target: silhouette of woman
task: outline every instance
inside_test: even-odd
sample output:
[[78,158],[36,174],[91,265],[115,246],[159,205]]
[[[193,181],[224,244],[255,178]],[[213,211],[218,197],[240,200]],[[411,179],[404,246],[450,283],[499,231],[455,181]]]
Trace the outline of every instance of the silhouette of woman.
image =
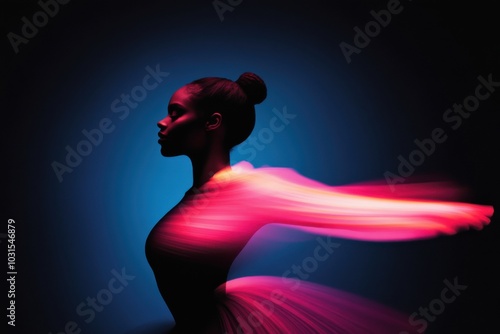
[[[371,184],[331,186],[306,178],[289,168],[267,167],[256,168],[244,161],[230,166],[230,150],[250,136],[255,124],[255,106],[267,97],[267,87],[258,75],[246,72],[235,81],[216,77],[201,78],[180,88],[172,95],[168,105],[168,115],[158,122],[161,154],[166,157],[186,155],[192,162],[193,184],[178,204],[163,216],[150,232],[146,242],[146,256],[155,276],[159,290],[176,322],[173,333],[389,333],[412,332],[406,316],[390,308],[351,294],[318,284],[279,277],[263,276],[243,277],[227,281],[228,273],[232,263],[253,235],[266,224],[279,223],[304,231],[345,238],[375,241],[397,241],[429,238],[445,234],[450,235],[471,227],[478,229],[489,223],[494,209],[490,206],[451,201],[456,189],[449,185],[434,183],[400,185],[399,197],[386,190],[387,186]],[[329,249],[317,249],[323,257]]]

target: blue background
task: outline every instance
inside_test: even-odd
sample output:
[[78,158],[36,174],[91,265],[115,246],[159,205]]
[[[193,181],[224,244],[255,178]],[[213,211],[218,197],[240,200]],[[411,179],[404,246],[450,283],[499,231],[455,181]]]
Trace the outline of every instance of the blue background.
[[[268,98],[257,107],[257,122],[253,137],[269,125],[275,109],[297,115],[253,156],[240,148],[232,151],[232,163],[247,159],[255,166],[287,166],[313,179],[333,185],[384,179],[384,171],[398,172],[398,154],[406,157],[416,148],[413,140],[427,138],[435,127],[443,127],[449,138],[416,170],[415,175],[452,179],[472,190],[466,200],[487,204],[498,203],[498,137],[499,92],[492,94],[455,132],[441,119],[444,111],[474,92],[479,75],[500,79],[498,43],[493,43],[494,27],[491,8],[439,5],[424,1],[402,2],[403,10],[347,64],[338,44],[343,41],[353,45],[354,28],[371,20],[370,10],[386,9],[387,2],[312,1],[305,3],[244,1],[219,19],[211,1],[87,2],[74,1],[60,7],[58,13],[15,53],[5,37],[2,93],[4,122],[4,217],[17,220],[17,326],[11,333],[59,333],[68,321],[76,321],[84,333],[156,333],[173,322],[157,288],[144,254],[144,242],[151,228],[182,196],[191,185],[191,167],[187,157],[163,158],[159,153],[156,122],[165,116],[169,97],[178,87],[199,77],[218,76],[234,79],[247,70],[262,76],[268,87]],[[466,333],[491,324],[499,309],[490,302],[500,297],[493,268],[498,265],[498,223],[496,217],[483,232],[470,231],[451,237],[409,243],[370,243],[339,239],[340,247],[309,279],[365,296],[398,308],[410,314],[439,296],[444,280],[456,278],[470,287],[429,326],[427,333]],[[277,233],[291,233],[295,243],[263,239],[259,233],[252,242],[259,244],[259,251],[236,263],[231,277],[255,274],[279,275],[311,254],[316,245],[315,236],[277,229]],[[64,163],[67,144],[73,148],[85,138],[81,131],[95,129],[103,118],[109,118],[115,127],[60,183],[51,165],[55,161]],[[88,324],[76,312],[76,306],[106,287],[115,269],[136,277]],[[113,101],[142,83],[147,67],[157,67],[170,74],[122,120],[110,108]],[[29,18],[40,9],[36,1],[8,2],[3,19],[5,32],[20,33],[23,15]]]

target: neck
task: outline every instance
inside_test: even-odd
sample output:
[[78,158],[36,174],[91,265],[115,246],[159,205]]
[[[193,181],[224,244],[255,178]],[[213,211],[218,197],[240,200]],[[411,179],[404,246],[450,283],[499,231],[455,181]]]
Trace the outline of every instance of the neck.
[[230,166],[230,162],[229,151],[225,150],[220,146],[213,145],[211,149],[195,156],[191,156],[190,159],[192,164],[193,180],[193,188],[199,188],[211,178],[217,172],[222,169]]

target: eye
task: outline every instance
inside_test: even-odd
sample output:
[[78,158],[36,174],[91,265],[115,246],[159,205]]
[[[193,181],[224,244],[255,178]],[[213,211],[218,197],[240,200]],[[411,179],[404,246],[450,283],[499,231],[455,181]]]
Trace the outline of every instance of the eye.
[[181,112],[180,111],[176,109],[173,109],[168,112],[170,113],[168,113],[171,118],[171,119],[175,119],[179,117],[181,114]]
[[172,121],[178,118],[184,114],[186,110],[184,107],[176,103],[175,103],[168,105],[168,114]]

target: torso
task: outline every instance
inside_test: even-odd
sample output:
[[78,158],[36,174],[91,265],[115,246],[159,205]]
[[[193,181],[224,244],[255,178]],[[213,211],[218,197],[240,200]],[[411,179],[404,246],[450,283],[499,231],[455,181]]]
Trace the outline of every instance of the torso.
[[160,292],[176,322],[176,326],[192,324],[194,320],[201,322],[215,314],[214,290],[226,281],[229,270],[234,260],[246,244],[261,225],[257,224],[245,224],[253,216],[241,209],[241,205],[229,194],[242,189],[232,180],[222,185],[219,183],[214,187],[207,186],[197,193],[189,193],[157,223],[151,231],[146,242],[146,256],[155,276]]

